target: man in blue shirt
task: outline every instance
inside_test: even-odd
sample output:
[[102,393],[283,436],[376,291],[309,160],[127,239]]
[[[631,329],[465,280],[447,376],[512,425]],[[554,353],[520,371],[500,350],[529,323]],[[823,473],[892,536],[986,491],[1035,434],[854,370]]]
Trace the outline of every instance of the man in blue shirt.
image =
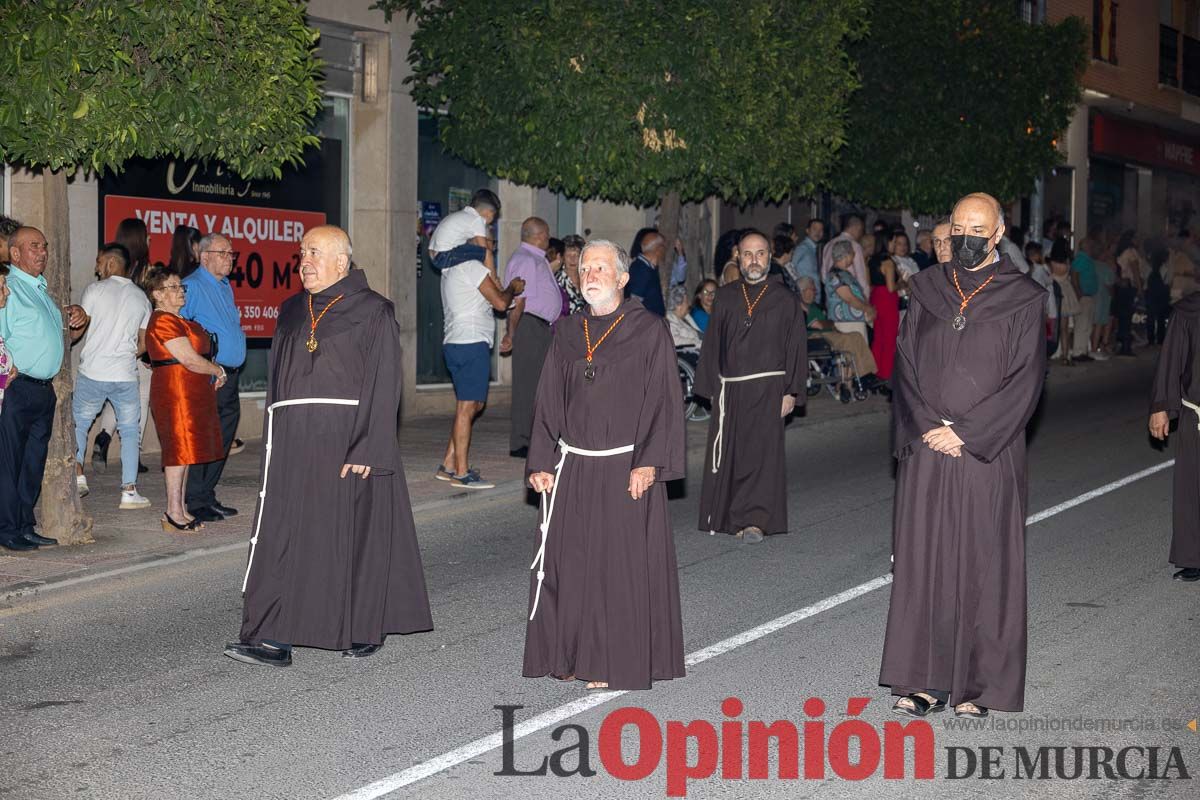
[[[16,372],[5,390],[0,421],[0,546],[12,550],[30,550],[42,545],[55,545],[57,540],[34,533],[34,507],[39,499],[56,403],[52,381],[61,368],[64,356],[63,313],[50,295],[43,275],[48,261],[48,245],[42,232],[32,227],[20,227],[9,238],[8,300],[0,310],[0,335],[10,353]],[[79,338],[89,319],[81,306],[66,306],[73,339]]]
[[[220,234],[211,233],[201,239],[199,247],[201,267],[182,281],[188,295],[180,315],[198,323],[217,337],[216,363],[225,369],[228,379],[217,391],[217,405],[226,459],[240,420],[239,373],[245,360],[246,340],[228,276],[231,272],[236,255],[229,240]],[[236,509],[223,505],[217,500],[215,491],[226,463],[223,459],[189,468],[185,495],[185,502],[189,513],[202,521],[218,521],[238,513]]]
[[797,244],[792,257],[792,265],[798,278],[807,276],[812,279],[815,286],[820,286],[822,282],[817,254],[818,246],[824,235],[825,226],[822,220],[814,217],[810,219],[805,229],[805,238]]
[[641,300],[645,308],[661,317],[665,317],[666,311],[658,269],[666,251],[666,243],[664,237],[655,228],[646,228],[639,231],[635,237],[631,255],[636,256],[630,264],[628,272],[629,280],[624,289],[625,298],[636,296]]

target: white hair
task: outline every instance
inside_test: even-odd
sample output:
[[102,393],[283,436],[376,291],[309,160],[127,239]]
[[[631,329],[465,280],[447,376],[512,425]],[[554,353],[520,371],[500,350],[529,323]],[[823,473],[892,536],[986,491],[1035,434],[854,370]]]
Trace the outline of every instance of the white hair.
[[630,261],[627,251],[620,245],[612,241],[603,239],[591,239],[584,247],[580,255],[581,264],[589,250],[602,248],[609,249],[615,256],[615,265],[618,276],[624,273],[628,273]]

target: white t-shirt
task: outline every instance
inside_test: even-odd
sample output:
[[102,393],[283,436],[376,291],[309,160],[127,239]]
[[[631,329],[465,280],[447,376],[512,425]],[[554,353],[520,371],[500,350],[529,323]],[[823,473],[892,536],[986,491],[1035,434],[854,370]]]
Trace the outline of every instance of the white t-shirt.
[[487,237],[487,225],[479,213],[471,206],[446,216],[438,225],[431,236],[428,248],[432,253],[446,253],[476,237]]
[[484,280],[491,280],[489,271],[480,261],[468,261],[440,274],[440,285],[444,316],[444,344],[468,344],[484,341],[490,347],[494,344],[495,324],[491,305],[479,289]]
[[84,291],[80,304],[92,319],[84,337],[80,355],[79,372],[91,380],[109,382],[136,382],[138,378],[136,361],[139,330],[147,328],[152,309],[146,294],[127,278],[115,275],[90,285]]

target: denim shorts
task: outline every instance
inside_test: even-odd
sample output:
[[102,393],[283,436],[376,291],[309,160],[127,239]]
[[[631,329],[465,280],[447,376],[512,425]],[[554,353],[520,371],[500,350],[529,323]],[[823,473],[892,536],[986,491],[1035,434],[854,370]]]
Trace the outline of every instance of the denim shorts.
[[449,251],[437,254],[432,263],[436,271],[440,272],[467,261],[475,261],[484,262],[487,250],[482,246],[470,244],[462,244]]
[[467,344],[443,344],[444,359],[451,376],[457,400],[462,401],[487,402],[491,363],[490,346],[485,342],[475,342]]

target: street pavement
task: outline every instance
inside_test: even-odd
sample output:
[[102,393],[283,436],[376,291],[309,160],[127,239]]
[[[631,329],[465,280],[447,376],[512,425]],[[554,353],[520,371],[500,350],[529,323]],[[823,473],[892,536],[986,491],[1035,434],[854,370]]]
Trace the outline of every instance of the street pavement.
[[[1169,580],[1171,452],[1154,449],[1146,437],[1146,392],[1153,359],[1145,354],[1136,360],[1055,369],[1030,439],[1030,512],[1053,512],[1028,528],[1029,657],[1025,713],[994,715],[973,731],[946,714],[931,718],[933,778],[915,779],[910,742],[904,778],[885,778],[882,764],[855,780],[833,766],[852,729],[869,743],[852,737],[848,762],[871,761],[871,739],[887,738],[890,698],[876,683],[886,615],[894,479],[884,404],[843,407],[824,401],[787,433],[790,533],[751,547],[695,530],[703,425],[690,425],[689,483],[670,505],[680,569],[688,675],[645,692],[586,694],[581,686],[520,677],[529,562],[535,547],[536,509],[513,491],[422,506],[416,514],[436,631],[391,639],[377,657],[351,662],[329,652],[299,649],[289,670],[254,668],[223,658],[220,649],[237,635],[244,548],[220,548],[107,576],[94,565],[87,581],[7,598],[0,607],[0,798],[339,798],[343,797],[496,798],[643,798],[678,793],[682,766],[653,758],[653,729],[668,737],[667,750],[694,765],[712,752],[680,747],[682,722],[789,721],[804,732],[799,779],[780,779],[774,755],[768,779],[722,777],[722,771],[681,784],[692,797],[1191,797],[1200,763],[1200,735],[1185,726],[1200,713],[1196,626],[1200,585]],[[511,747],[511,771],[535,771],[544,758],[587,737],[586,758],[594,777],[506,776],[498,706],[518,706],[516,722],[536,721]],[[621,781],[613,750],[602,756],[602,725],[610,713],[640,707],[657,719],[639,750],[633,726],[618,733],[627,765],[646,758],[646,777]],[[1154,746],[1159,778],[1088,777],[1089,758],[1105,759],[1127,749],[1129,774],[1145,768]],[[1019,747],[1050,759],[1045,780],[1016,777]],[[846,726],[851,698],[867,698],[858,727]],[[578,748],[555,762],[563,772],[578,770]],[[1083,777],[1072,779],[1074,748],[1083,748]],[[1066,777],[1055,776],[1054,748],[1064,748]],[[751,765],[729,738],[730,766]],[[815,755],[824,777],[805,777],[806,758]],[[745,710],[726,716],[721,702],[737,697]],[[989,757],[1004,777],[980,778]],[[1113,483],[1156,467],[1155,471],[1114,488]]]

